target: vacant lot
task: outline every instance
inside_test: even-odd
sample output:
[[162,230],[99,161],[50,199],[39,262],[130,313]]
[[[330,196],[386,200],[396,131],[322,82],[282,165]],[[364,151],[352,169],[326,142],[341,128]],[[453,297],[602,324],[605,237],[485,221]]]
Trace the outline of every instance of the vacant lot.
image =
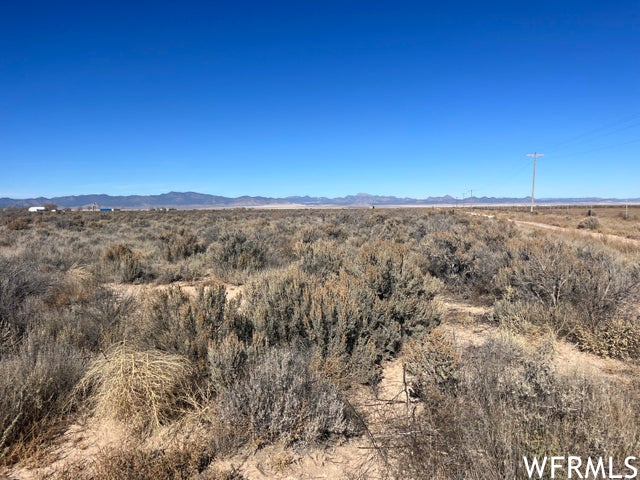
[[634,244],[615,245],[604,237],[568,234],[565,230],[532,229],[509,220],[517,219],[640,239],[640,209],[599,209],[548,210],[533,217],[511,210],[465,212],[434,209],[116,212],[29,213],[15,209],[0,213],[0,464],[10,478],[366,478],[527,478],[522,455],[610,456],[617,460],[640,453],[640,322],[640,253]]

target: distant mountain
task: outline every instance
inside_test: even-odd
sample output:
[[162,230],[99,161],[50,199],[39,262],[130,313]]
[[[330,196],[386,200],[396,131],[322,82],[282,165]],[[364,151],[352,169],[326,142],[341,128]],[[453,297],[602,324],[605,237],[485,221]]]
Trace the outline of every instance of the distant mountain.
[[[462,201],[449,195],[419,199],[403,197],[372,195],[365,193],[334,198],[323,197],[295,196],[280,198],[253,196],[229,197],[191,192],[170,192],[158,195],[141,195],[113,196],[102,194],[67,196],[48,198],[43,197],[24,199],[0,198],[0,208],[37,206],[46,203],[53,203],[63,208],[71,208],[86,207],[95,203],[102,207],[131,209],[170,208],[188,209],[193,208],[218,208],[276,206],[330,206],[352,207],[383,206],[456,205]],[[565,204],[614,203],[639,203],[640,198],[629,199],[599,198],[549,198],[536,200],[537,203],[546,204],[560,203]],[[515,198],[497,197],[473,197],[464,199],[465,204],[487,205],[508,204],[528,204],[530,197]]]

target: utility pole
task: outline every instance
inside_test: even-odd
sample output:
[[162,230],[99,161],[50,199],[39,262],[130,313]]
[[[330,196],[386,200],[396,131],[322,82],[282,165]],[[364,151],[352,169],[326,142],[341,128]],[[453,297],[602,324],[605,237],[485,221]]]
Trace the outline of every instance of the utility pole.
[[473,189],[470,189],[470,208],[473,208]]
[[533,213],[534,211],[534,201],[535,187],[536,167],[537,157],[541,157],[545,155],[543,154],[539,154],[536,152],[532,153],[534,154],[526,154],[526,156],[531,157],[533,157],[533,171],[532,186],[531,203],[531,207],[530,212]]

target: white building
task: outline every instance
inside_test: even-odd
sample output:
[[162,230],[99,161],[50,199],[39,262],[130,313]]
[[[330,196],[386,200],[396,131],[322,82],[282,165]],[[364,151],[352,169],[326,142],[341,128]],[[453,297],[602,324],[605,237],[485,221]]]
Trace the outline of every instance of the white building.
[[31,212],[38,212],[45,211],[45,207],[39,206],[31,206],[33,207],[29,207],[28,211]]

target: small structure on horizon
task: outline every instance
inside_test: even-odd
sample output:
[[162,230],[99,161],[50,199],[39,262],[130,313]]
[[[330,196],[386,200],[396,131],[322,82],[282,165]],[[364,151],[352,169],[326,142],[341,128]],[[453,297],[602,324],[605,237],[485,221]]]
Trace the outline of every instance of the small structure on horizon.
[[46,210],[44,206],[31,206],[33,207],[29,207],[28,210],[30,212],[43,212]]

